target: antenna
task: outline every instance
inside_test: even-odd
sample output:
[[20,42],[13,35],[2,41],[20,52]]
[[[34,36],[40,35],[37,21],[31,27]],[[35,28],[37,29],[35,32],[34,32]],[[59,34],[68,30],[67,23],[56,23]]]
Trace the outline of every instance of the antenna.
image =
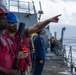
[[38,14],[43,14],[42,7],[41,6],[41,2],[39,0],[40,10],[39,9]]
[[39,1],[40,10],[38,12],[39,16],[38,18],[40,21],[41,16],[43,13],[41,5],[41,2]]
[[40,10],[42,10],[41,3],[39,0]]
[[36,9],[35,8],[34,1],[32,1],[33,4],[34,14],[36,14]]

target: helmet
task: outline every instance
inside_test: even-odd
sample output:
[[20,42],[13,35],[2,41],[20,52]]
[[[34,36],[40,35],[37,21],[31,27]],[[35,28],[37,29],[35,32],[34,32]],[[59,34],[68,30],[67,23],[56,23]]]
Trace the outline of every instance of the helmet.
[[8,12],[7,18],[6,16],[8,22],[17,23],[19,21],[16,16],[13,12]]
[[7,15],[7,11],[6,13],[5,11],[1,6],[0,8],[0,14],[1,14]]

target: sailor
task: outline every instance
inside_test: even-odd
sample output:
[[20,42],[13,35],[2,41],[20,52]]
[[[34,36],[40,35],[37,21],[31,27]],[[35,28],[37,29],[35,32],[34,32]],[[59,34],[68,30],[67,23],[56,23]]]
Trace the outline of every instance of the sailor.
[[[18,57],[18,70],[19,70],[21,75],[25,75],[25,72],[28,68],[30,60],[30,55],[29,51],[30,53],[29,49],[28,42],[27,44],[26,37],[23,35],[21,35],[21,40],[18,44],[18,36],[17,24],[18,20],[16,16],[13,12],[8,12],[8,14],[6,18],[7,18],[8,24],[6,31],[5,30],[4,34],[7,38],[11,46],[15,56],[15,53],[16,55],[17,49],[18,49],[19,52]],[[19,47],[21,48],[17,48],[18,47],[19,44]],[[15,60],[14,63],[15,65]],[[14,65],[13,67],[15,67]]]
[[44,42],[41,36],[42,34],[42,30],[40,30],[36,32],[37,34],[34,38],[34,50],[35,48],[34,53],[34,63],[35,61],[33,71],[33,75],[41,75],[42,74],[43,66],[44,68],[45,56],[45,47]]
[[51,44],[51,51],[54,51],[55,42],[55,38],[52,36],[50,40]]
[[[3,34],[4,29],[6,29],[7,28],[7,20],[6,19],[7,12],[4,11],[4,9],[2,7],[0,7],[0,75],[16,75],[17,72],[16,70],[12,70],[12,65],[13,65],[13,58],[14,58],[13,53],[11,52],[11,48],[7,40],[7,38]],[[10,52],[11,52],[11,53]]]
[[31,36],[30,45],[30,49],[31,61],[31,72],[33,72],[34,64],[35,63],[34,58],[34,50],[35,52],[34,43],[34,37],[38,35],[37,33],[33,33]]

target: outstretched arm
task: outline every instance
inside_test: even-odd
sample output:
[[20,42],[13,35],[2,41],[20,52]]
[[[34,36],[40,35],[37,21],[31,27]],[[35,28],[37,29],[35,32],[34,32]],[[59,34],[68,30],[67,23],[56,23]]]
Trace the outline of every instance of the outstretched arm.
[[58,15],[57,15],[44,21],[37,24],[29,28],[28,29],[28,34],[31,34],[43,28],[51,22],[53,22],[58,23],[59,19],[58,17],[62,15],[60,14]]

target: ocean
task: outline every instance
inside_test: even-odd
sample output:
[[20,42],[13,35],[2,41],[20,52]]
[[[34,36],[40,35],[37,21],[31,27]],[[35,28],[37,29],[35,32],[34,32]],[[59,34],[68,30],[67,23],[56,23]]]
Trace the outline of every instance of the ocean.
[[67,58],[70,56],[71,56],[71,53],[69,53],[70,49],[70,45],[71,46],[72,56],[72,61],[76,66],[76,39],[68,39],[63,41],[63,45],[65,45],[66,54]]

